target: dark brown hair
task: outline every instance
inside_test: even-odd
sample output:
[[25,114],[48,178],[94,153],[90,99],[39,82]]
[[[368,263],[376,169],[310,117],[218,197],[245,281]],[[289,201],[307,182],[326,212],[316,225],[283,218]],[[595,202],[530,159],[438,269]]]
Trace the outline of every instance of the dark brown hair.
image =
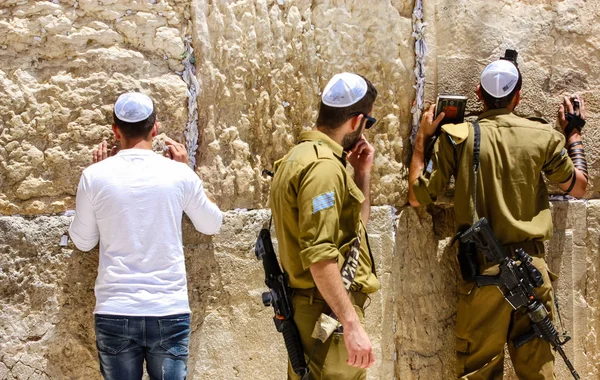
[[332,130],[337,129],[354,115],[361,113],[367,114],[371,112],[375,100],[377,96],[377,91],[370,81],[362,76],[361,77],[367,82],[367,91],[364,97],[356,103],[348,107],[334,107],[328,106],[321,101],[318,118],[316,124],[319,127],[325,127]]
[[136,138],[147,138],[155,123],[156,119],[156,111],[153,111],[151,115],[147,119],[137,122],[126,122],[121,120],[117,117],[115,112],[113,110],[113,116],[114,124],[118,127],[125,137],[129,139]]

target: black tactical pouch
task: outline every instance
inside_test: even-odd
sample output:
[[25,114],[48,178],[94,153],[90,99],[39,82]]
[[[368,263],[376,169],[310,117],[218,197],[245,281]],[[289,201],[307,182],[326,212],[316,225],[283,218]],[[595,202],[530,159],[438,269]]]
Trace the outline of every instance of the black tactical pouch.
[[474,242],[470,242],[464,243],[459,241],[458,260],[462,277],[466,281],[475,281],[475,276],[480,275],[479,269],[479,265],[477,259],[477,251],[476,246]]

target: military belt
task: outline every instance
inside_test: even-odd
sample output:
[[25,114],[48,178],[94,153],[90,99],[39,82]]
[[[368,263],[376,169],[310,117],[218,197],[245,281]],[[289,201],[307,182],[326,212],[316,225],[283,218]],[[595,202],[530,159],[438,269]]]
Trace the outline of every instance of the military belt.
[[545,251],[543,242],[539,241],[528,241],[524,242],[505,245],[509,249],[511,253],[518,249],[522,249],[531,256],[536,257],[544,257]]
[[[322,301],[326,301],[322,295],[316,287],[313,288],[303,289],[294,288],[292,293],[295,297],[296,295],[310,298],[311,300],[314,299]],[[354,291],[350,291],[348,294],[352,303],[362,308],[366,302],[369,297],[367,294],[360,292]]]

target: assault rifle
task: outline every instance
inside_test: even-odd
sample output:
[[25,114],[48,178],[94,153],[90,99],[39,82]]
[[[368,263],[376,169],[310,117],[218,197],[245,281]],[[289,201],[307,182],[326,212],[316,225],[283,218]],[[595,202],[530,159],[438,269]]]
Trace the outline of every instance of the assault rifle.
[[540,272],[532,263],[532,258],[520,248],[514,252],[520,263],[514,261],[507,249],[498,242],[486,218],[481,218],[459,237],[462,243],[474,242],[479,251],[483,253],[488,260],[499,264],[499,274],[495,276],[475,276],[475,280],[478,286],[497,285],[504,297],[515,310],[525,306],[532,325],[532,331],[512,340],[516,347],[520,347],[535,337],[541,338],[549,342],[555,351],[559,353],[575,379],[581,379],[561,347],[571,339],[567,336],[562,341],[550,320],[544,304],[539,301],[534,293],[534,289],[542,285],[544,281]]
[[273,247],[269,230],[265,228],[260,231],[255,247],[255,253],[258,260],[262,260],[265,273],[265,283],[269,287],[269,291],[262,294],[262,301],[265,306],[272,306],[275,312],[274,321],[277,331],[282,333],[292,368],[301,379],[308,378],[309,370],[306,364],[301,341],[298,329],[293,319],[293,314],[291,288],[288,286],[287,277],[280,267]]

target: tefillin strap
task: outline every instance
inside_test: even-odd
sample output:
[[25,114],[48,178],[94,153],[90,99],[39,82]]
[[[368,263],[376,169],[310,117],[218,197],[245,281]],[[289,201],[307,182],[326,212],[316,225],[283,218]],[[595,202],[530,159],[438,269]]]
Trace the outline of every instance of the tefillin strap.
[[473,161],[473,171],[474,175],[473,188],[473,225],[478,221],[476,206],[477,202],[477,185],[478,175],[480,163],[480,126],[478,120],[473,123],[474,133]]
[[568,153],[573,163],[575,168],[582,172],[586,179],[589,179],[588,168],[582,141],[577,141],[568,145]]

